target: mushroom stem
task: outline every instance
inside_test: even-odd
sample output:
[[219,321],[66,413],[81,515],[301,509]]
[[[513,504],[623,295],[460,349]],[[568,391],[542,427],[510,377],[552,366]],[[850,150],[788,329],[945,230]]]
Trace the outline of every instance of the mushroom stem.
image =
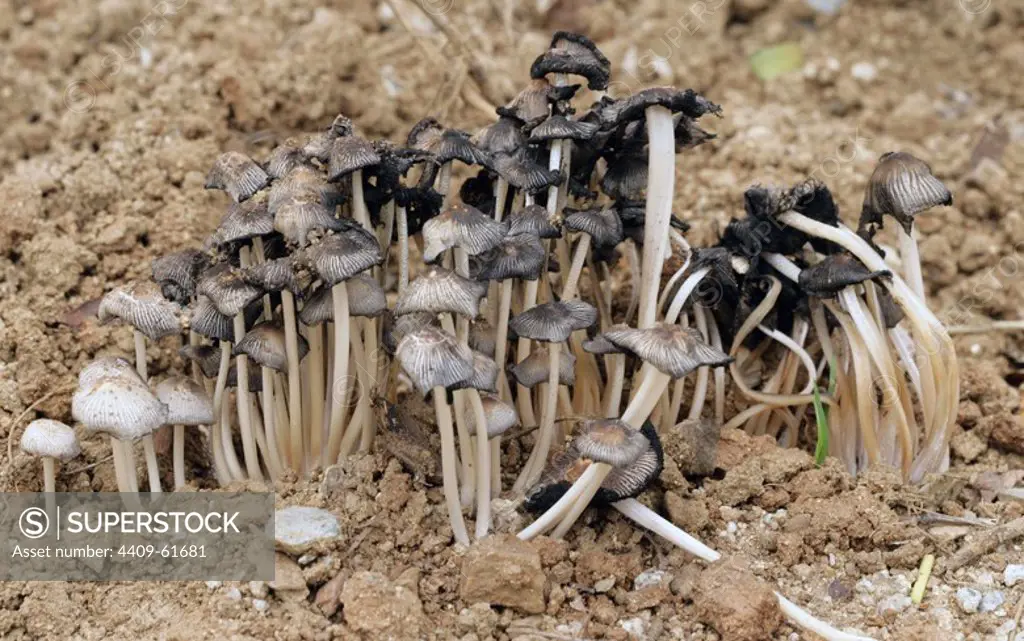
[[220,341],[221,358],[213,396],[215,421],[210,440],[216,468],[219,459],[218,480],[222,485],[232,480],[240,480],[245,477],[234,454],[234,450],[231,446],[230,433],[230,424],[224,420],[224,414],[222,408],[228,373],[230,368],[231,350],[231,343],[227,341]]
[[546,392],[547,396],[542,409],[542,416],[539,433],[532,452],[528,460],[514,486],[515,490],[519,492],[525,491],[536,483],[544,469],[550,452],[554,434],[554,421],[557,410],[559,379],[560,344],[554,342],[549,344],[549,373]]
[[[151,492],[157,493],[161,492],[159,477],[159,470],[155,455],[155,448],[152,434],[148,434],[141,438],[146,451],[147,469]],[[146,342],[145,335],[138,330],[133,328],[136,364],[137,371],[144,382],[148,383],[148,368],[146,352]],[[152,460],[148,455],[151,450],[154,454]],[[128,444],[127,448],[133,448],[132,444]],[[134,475],[134,465],[131,473]]]
[[314,462],[320,458],[323,450],[325,433],[324,416],[325,383],[324,376],[324,337],[322,325],[313,325],[308,327],[310,350],[307,356],[307,365],[310,371],[309,379],[310,383],[310,456]]
[[487,420],[478,390],[471,389],[468,394],[475,416],[477,460],[476,471],[477,477],[476,492],[476,522],[475,533],[477,540],[484,537],[489,533],[491,522],[490,506],[491,496],[491,453],[487,435]]
[[591,235],[583,233],[580,238],[574,251],[570,271],[565,281],[561,296],[561,300],[565,300],[575,298],[577,293],[577,287],[584,263],[591,244]]
[[115,476],[117,483],[119,492],[128,493],[136,491],[132,487],[127,474],[126,465],[126,457],[122,443],[114,437],[110,437],[110,442],[115,472]]
[[669,234],[675,175],[674,158],[675,154],[673,121],[671,110],[657,105],[645,109],[649,144],[648,179],[645,213],[644,244],[638,323],[638,328],[646,329],[655,323],[657,297]]
[[333,310],[335,335],[334,340],[333,372],[330,391],[330,424],[328,432],[328,446],[322,453],[321,463],[326,466],[337,461],[344,432],[343,425],[345,408],[348,396],[348,370],[350,322],[346,283],[340,282],[332,287]]
[[305,465],[303,441],[302,416],[302,395],[298,347],[298,335],[294,294],[286,288],[281,291],[282,304],[286,342],[286,353],[288,372],[288,406],[290,443],[288,459],[292,468],[302,475]]
[[399,268],[398,291],[400,296],[409,285],[409,238],[407,212],[404,206],[397,207],[397,230],[399,249]]
[[641,503],[634,498],[628,498],[611,504],[614,508],[631,520],[699,558],[711,562],[717,561],[722,557],[719,553],[688,534]]
[[459,493],[456,469],[457,465],[454,438],[454,429],[451,410],[445,399],[446,391],[444,387],[438,386],[433,388],[432,393],[441,439],[443,486],[450,522],[456,542],[469,546],[469,538],[463,518]]
[[[237,384],[236,388],[238,417],[242,438],[242,445],[246,471],[249,479],[258,481],[262,479],[250,414],[251,402],[248,383],[249,379],[249,363],[247,354],[241,353],[236,356]],[[233,318],[235,343],[241,341],[245,334],[245,322],[243,313],[239,313]]]
[[268,367],[261,367],[262,406],[265,437],[267,448],[267,464],[273,476],[277,479],[285,469],[277,445],[278,441],[277,432],[279,428],[276,421],[277,411],[277,400],[274,391],[274,371]]
[[173,465],[175,490],[179,490],[184,487],[186,483],[185,476],[184,451],[185,447],[185,429],[184,425],[174,425],[173,430]]
[[452,161],[447,161],[441,166],[437,180],[437,191],[443,196],[442,205],[442,209],[447,208],[451,203],[450,190]]
[[[352,363],[355,368],[357,406],[363,403],[363,398],[369,394],[369,383],[367,379],[368,368],[366,366],[367,358],[363,348],[363,342],[357,338],[358,329],[352,333],[351,347],[352,351]],[[346,426],[339,450],[338,459],[346,457],[354,453],[357,444],[363,432],[362,421],[357,421],[356,412],[353,412],[352,418]]]
[[500,496],[502,487],[501,466],[501,435],[489,440],[490,445],[491,459],[490,465],[491,471],[491,497],[496,498]]
[[[43,455],[42,459],[44,482],[44,492],[48,493],[52,493],[56,492],[55,483],[56,474],[55,469],[55,458]],[[47,501],[52,500],[51,497],[47,497]]]
[[905,231],[902,225],[896,225],[900,246],[900,256],[905,280],[912,291],[923,301],[927,301],[924,289],[923,278],[918,248],[916,228],[912,227],[910,235]]
[[577,480],[556,503],[526,528],[519,532],[516,537],[522,540],[529,540],[547,531],[556,524],[561,516],[582,493],[591,481],[599,476],[599,464],[592,464],[586,468]]
[[150,493],[162,493],[160,481],[159,468],[154,445],[151,435],[142,439],[148,474],[149,487]]
[[[365,375],[365,382],[363,392],[368,402],[378,394],[378,377],[380,368],[378,362],[382,355],[378,345],[377,319],[368,318],[363,321],[364,329],[364,339],[366,358],[364,369]],[[375,439],[376,431],[376,423],[373,412],[366,412],[359,447],[359,452],[368,453]]]
[[[532,401],[530,388],[517,384],[517,401],[518,409],[521,420],[524,425],[535,425],[537,421],[535,415]],[[524,289],[522,311],[526,311],[536,306],[540,279],[525,282]],[[519,337],[517,344],[516,359],[520,362],[529,356],[531,342],[529,338]]]
[[828,641],[875,641],[870,637],[841,631],[836,629],[827,623],[815,617],[784,597],[781,593],[775,592],[781,610],[787,619],[796,626],[819,636]]
[[507,359],[508,333],[508,323],[511,307],[513,279],[506,279],[500,282],[498,312],[495,339],[495,362],[498,367],[498,376],[497,387],[502,401],[511,401],[511,390],[506,376],[505,367]]
[[607,418],[614,418],[619,416],[619,411],[624,384],[626,354],[609,354],[610,374],[605,400],[604,415]]
[[[467,425],[467,420],[464,410],[464,390],[458,390],[453,393],[454,403],[455,424],[458,436],[460,468],[460,478],[462,482],[461,493],[462,504],[466,506],[472,505],[475,485],[474,464],[475,457]],[[455,327],[450,314],[441,314],[442,327],[450,334],[456,335]],[[463,340],[459,339],[460,344],[467,344]]]

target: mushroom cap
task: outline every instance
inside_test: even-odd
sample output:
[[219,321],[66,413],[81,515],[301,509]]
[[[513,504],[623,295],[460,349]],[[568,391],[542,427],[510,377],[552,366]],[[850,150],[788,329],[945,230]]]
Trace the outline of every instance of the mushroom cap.
[[561,73],[577,75],[587,78],[590,90],[601,91],[607,89],[611,68],[610,62],[590,39],[582,35],[563,31],[555,32],[549,49],[535,60],[531,67],[530,74],[532,78],[540,78],[550,73]]
[[[549,350],[545,345],[532,347],[529,355],[519,362],[509,367],[508,372],[512,379],[518,384],[524,387],[531,388],[541,383],[547,383],[549,376]],[[559,356],[559,371],[558,376],[560,385],[573,386],[575,381],[575,365],[576,359],[571,351],[562,349]]]
[[381,263],[383,259],[380,247],[375,237],[356,223],[350,223],[347,230],[324,237],[321,241],[306,250],[306,257],[314,270],[326,284],[332,286]]
[[334,216],[333,209],[317,201],[301,200],[293,200],[280,205],[274,215],[274,230],[281,234],[288,242],[303,248],[309,243],[309,234],[318,230],[345,231],[346,227],[342,220]]
[[612,418],[587,421],[573,442],[575,449],[586,458],[620,468],[630,465],[649,447],[650,443],[642,433],[623,421]]
[[[481,392],[480,397],[487,423],[487,438],[491,439],[501,435],[519,424],[519,415],[513,406],[502,401],[496,394]],[[467,428],[471,436],[476,436],[476,412],[467,411]]]
[[261,297],[264,293],[262,289],[247,281],[242,270],[234,268],[225,263],[206,272],[201,279],[197,288],[198,294],[207,297],[219,313],[228,317],[233,317],[242,312],[248,305]]
[[62,422],[50,419],[37,419],[28,424],[22,435],[20,442],[20,448],[23,452],[37,456],[54,458],[63,461],[67,461],[77,456],[81,451],[73,429]]
[[214,423],[213,402],[205,388],[198,384],[190,378],[182,376],[173,376],[165,379],[156,386],[155,393],[158,399],[167,406],[167,424],[188,426],[207,425]]
[[952,193],[932,172],[928,164],[907,152],[889,152],[882,155],[870,178],[865,193],[862,216],[879,223],[883,214],[888,214],[897,219],[904,229],[909,234],[916,214],[936,206],[952,204]]
[[467,346],[461,345],[453,336],[440,329],[432,327],[426,327],[406,335],[398,344],[396,351],[396,357],[402,368],[419,391],[425,395],[436,387],[450,387],[474,375],[472,351]]
[[497,365],[493,359],[474,350],[472,353],[473,363],[473,374],[468,378],[453,385],[449,389],[453,390],[464,389],[473,389],[490,392],[497,392],[497,381],[499,370]]
[[582,341],[582,347],[586,352],[598,355],[617,354],[623,353],[623,350],[612,343],[602,334],[598,334],[593,338]]
[[151,281],[136,281],[114,289],[104,296],[100,303],[98,314],[99,320],[105,323],[114,318],[121,319],[153,340],[181,332],[180,308],[163,297],[160,287]]
[[272,150],[267,160],[266,170],[269,176],[274,179],[281,179],[294,169],[307,163],[311,157],[304,149],[305,145],[299,139],[289,139]]
[[634,354],[660,371],[674,378],[681,378],[702,366],[719,367],[731,363],[733,359],[718,349],[705,343],[698,330],[660,322],[647,329],[639,329],[623,326],[614,327],[603,333],[606,339],[617,346]]
[[553,114],[533,129],[530,133],[530,141],[542,141],[566,139],[575,140],[588,140],[594,136],[600,128],[598,124],[576,120],[572,120],[560,114]]
[[490,168],[513,187],[523,190],[529,193],[534,193],[552,186],[558,185],[562,182],[563,176],[559,170],[551,170],[525,157],[520,158],[514,155],[502,154],[496,154],[491,159]]
[[522,130],[522,122],[513,117],[503,116],[483,129],[474,137],[473,142],[478,148],[491,155],[499,153],[512,155],[522,153],[526,145],[526,138]]
[[647,108],[654,106],[662,106],[675,113],[681,113],[694,120],[708,113],[721,114],[721,107],[705,98],[691,89],[681,90],[671,87],[652,87],[632,94],[620,100],[609,102],[602,106],[600,113],[602,123],[606,125],[615,125],[643,118]]
[[442,267],[432,266],[411,282],[398,298],[394,310],[396,315],[401,316],[416,312],[445,313],[455,313],[468,318],[476,318],[479,313],[479,302],[487,294],[487,283],[468,279]]
[[871,271],[852,255],[844,252],[827,256],[816,264],[799,272],[798,285],[809,294],[818,297],[833,297],[844,288],[871,280],[893,276],[889,270]]
[[[248,387],[248,391],[252,393],[257,393],[262,392],[262,370],[258,367],[250,366],[248,369],[248,376],[249,382]],[[226,388],[237,388],[238,378],[237,364],[232,364],[229,369],[226,378]]]
[[269,175],[253,160],[240,152],[227,152],[220,155],[214,163],[206,177],[205,189],[218,189],[226,191],[236,203],[244,202],[269,183]]
[[[306,298],[302,308],[299,312],[299,318],[303,324],[310,326],[323,324],[324,322],[333,321],[333,296],[331,287],[320,287]],[[350,305],[354,302],[349,295]]]
[[426,152],[434,153],[440,140],[441,136],[445,129],[437,120],[431,117],[426,117],[417,122],[410,130],[406,140],[406,146],[413,149]]
[[249,283],[266,292],[274,292],[287,290],[297,295],[304,289],[302,280],[307,280],[306,275],[297,271],[292,257],[287,256],[281,258],[269,260],[242,269],[242,277]]
[[441,134],[436,144],[436,148],[431,150],[435,155],[438,163],[443,164],[456,159],[468,165],[477,165],[488,166],[490,159],[490,155],[475,146],[466,132],[446,128]]
[[337,137],[332,143],[330,150],[328,180],[337,181],[349,175],[355,171],[376,165],[381,162],[381,158],[370,142],[360,137],[353,135]]
[[[345,282],[349,307],[349,315],[355,317],[378,317],[387,309],[386,295],[376,280],[366,273],[360,273]],[[308,325],[320,324],[326,321],[333,321],[333,300],[331,287],[321,287],[308,298],[299,314],[302,322]]]
[[154,259],[151,266],[153,280],[159,284],[162,293],[165,298],[181,305],[187,304],[190,299],[194,297],[199,275],[208,266],[209,258],[205,253],[195,249],[186,249],[181,251],[165,255]]
[[479,257],[479,270],[477,277],[484,280],[494,280],[498,281],[510,279],[537,280],[540,276],[546,254],[538,236],[527,232],[514,234],[510,232],[499,245]]
[[518,336],[545,342],[565,342],[573,331],[587,329],[597,321],[597,310],[592,305],[577,299],[572,300],[555,301],[538,305],[513,317],[509,323],[509,328]]
[[186,345],[179,350],[179,354],[183,357],[198,364],[201,371],[204,377],[212,380],[218,376],[221,357],[221,351],[219,346],[213,345]]
[[645,490],[660,476],[664,462],[664,456],[660,439],[654,426],[650,421],[645,421],[639,433],[648,440],[648,446],[633,463],[625,467],[615,467],[602,483],[601,488],[594,499],[600,503],[609,503],[637,496]]
[[470,326],[468,338],[468,344],[472,349],[490,357],[493,359],[496,351],[496,331],[485,318],[481,318],[474,321]]
[[99,379],[87,388],[80,387],[74,394],[72,400],[72,416],[91,432],[101,432],[123,441],[133,441],[150,434],[167,422],[168,409],[143,382],[126,377],[107,376]]
[[398,345],[406,335],[427,327],[440,328],[440,322],[437,315],[429,312],[416,312],[400,316],[395,315],[388,310],[383,316],[383,344],[389,353],[394,354]]
[[269,234],[274,231],[274,216],[269,212],[267,198],[261,197],[247,200],[241,203],[234,203],[229,206],[219,225],[207,241],[208,246],[218,246]]
[[[200,294],[192,305],[189,320],[190,329],[200,335],[218,340],[233,341],[234,337],[233,318],[220,313],[210,299]],[[246,322],[247,326],[253,319],[253,310],[260,308],[254,301],[245,309]]]
[[[287,367],[287,344],[285,332],[282,324],[277,321],[264,321],[251,328],[233,348],[233,355],[245,354],[261,365],[279,371],[285,371]],[[300,360],[305,357],[309,350],[308,342],[302,336],[298,336],[298,356]]]
[[496,246],[505,238],[506,226],[487,216],[474,207],[463,204],[456,204],[447,208],[439,215],[427,221],[423,226],[422,231],[425,242],[424,253],[424,260],[429,263],[433,262],[445,251],[453,247],[458,246],[471,256],[480,254]]
[[509,229],[508,233],[531,233],[543,239],[557,238],[561,236],[561,230],[550,219],[545,207],[534,204],[512,212],[508,217]]
[[499,115],[521,120],[527,128],[533,127],[548,118],[550,105],[558,100],[570,100],[579,88],[579,85],[572,85],[556,87],[552,86],[545,77],[534,79],[508,103],[496,110]]
[[125,377],[143,383],[135,365],[122,357],[101,357],[90,362],[79,372],[78,383],[80,388],[89,388],[104,377]]
[[615,210],[610,208],[596,208],[582,211],[573,211],[565,215],[563,223],[564,227],[570,230],[589,234],[597,245],[606,246],[614,246],[623,240],[623,227],[622,222]]
[[326,209],[326,213],[332,217],[336,206],[345,202],[347,198],[348,186],[344,183],[339,184],[329,183],[318,169],[309,165],[299,165],[272,185],[267,196],[267,210],[275,217],[283,206],[300,204],[319,205]]
[[608,167],[601,181],[601,188],[604,193],[614,200],[637,201],[645,201],[648,178],[648,161],[645,153],[637,151],[619,154],[609,160]]

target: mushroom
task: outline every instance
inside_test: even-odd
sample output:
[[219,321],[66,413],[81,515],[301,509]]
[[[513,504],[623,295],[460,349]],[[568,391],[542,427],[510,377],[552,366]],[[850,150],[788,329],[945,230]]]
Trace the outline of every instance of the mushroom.
[[167,424],[174,426],[173,443],[173,466],[175,489],[181,489],[186,485],[184,460],[185,440],[185,426],[211,425],[214,421],[214,416],[212,400],[204,388],[192,380],[184,377],[174,376],[165,379],[156,386],[155,393],[160,402],[167,406]]
[[423,236],[425,243],[423,257],[426,262],[432,263],[445,251],[457,245],[471,257],[490,250],[502,242],[506,234],[506,226],[488,217],[475,208],[462,204],[457,204],[445,209],[440,215],[429,220],[423,227]]
[[[498,396],[488,393],[481,393],[479,404],[473,399],[474,409],[467,426],[471,436],[476,438],[478,457],[477,480],[477,507],[475,535],[478,539],[486,536],[490,528],[490,500],[500,494],[501,485],[500,462],[500,438],[506,431],[519,424],[518,415],[512,405],[502,402]],[[477,429],[481,414],[486,420],[486,439]]]
[[473,374],[472,355],[468,347],[459,344],[451,334],[433,327],[427,327],[404,336],[397,347],[396,358],[417,389],[425,396],[430,393],[433,398],[441,438],[444,491],[451,524],[456,541],[468,546],[469,540],[462,515],[456,470],[456,457],[451,409],[446,400],[446,388],[467,379]]
[[238,152],[227,152],[220,155],[213,165],[206,178],[205,188],[223,190],[237,203],[247,200],[268,184],[269,176],[257,163],[247,156]]
[[[80,448],[73,429],[61,422],[50,419],[38,419],[31,422],[26,428],[22,435],[20,442],[20,449],[27,454],[41,457],[43,465],[44,489],[46,493],[56,493],[55,476],[56,461],[66,462],[79,455]],[[52,501],[52,497],[47,497],[48,501]]]

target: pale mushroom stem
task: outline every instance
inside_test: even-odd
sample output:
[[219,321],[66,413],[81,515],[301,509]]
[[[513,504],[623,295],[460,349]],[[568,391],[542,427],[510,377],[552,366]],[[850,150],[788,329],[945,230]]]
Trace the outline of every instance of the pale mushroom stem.
[[666,248],[668,244],[672,202],[674,193],[675,159],[674,129],[671,111],[663,106],[651,106],[645,110],[649,146],[648,179],[645,213],[644,246],[638,322],[638,328],[644,329],[653,325],[656,319],[656,306]]
[[285,332],[289,390],[288,397],[289,432],[290,436],[288,460],[292,469],[296,470],[300,475],[304,473],[305,461],[303,442],[302,415],[302,396],[300,366],[298,347],[298,333],[296,317],[296,310],[294,294],[286,288],[281,291],[282,305]]
[[546,393],[547,397],[542,409],[542,418],[536,443],[530,456],[514,486],[515,490],[521,492],[533,486],[537,482],[547,463],[547,459],[550,452],[554,434],[554,420],[557,409],[557,404],[559,381],[560,344],[552,341],[549,345],[549,373]]
[[130,483],[126,468],[126,457],[122,442],[111,436],[110,441],[115,472],[115,476],[117,483],[119,492],[127,493],[136,492]]
[[628,498],[611,504],[614,508],[631,520],[660,536],[677,546],[706,561],[713,562],[722,558],[719,553],[688,534],[641,503],[634,498]]
[[[143,446],[145,451],[150,492],[161,493],[159,470],[152,433],[142,437]],[[138,330],[133,329],[134,337],[136,368],[143,381],[148,383],[148,368],[146,352],[146,342],[145,335]],[[133,444],[128,443],[126,447],[133,448]]]
[[43,455],[42,459],[44,482],[44,492],[49,493],[53,493],[56,491],[55,484],[56,475],[55,464],[55,458]]
[[[468,506],[472,505],[475,489],[475,482],[474,465],[475,455],[467,425],[467,419],[464,409],[464,396],[461,389],[453,392],[455,423],[458,439],[460,467],[461,493],[461,500],[463,505]],[[442,326],[446,332],[455,336],[456,332],[454,324],[450,314],[441,314]]]
[[905,231],[902,225],[897,225],[897,233],[900,245],[900,257],[906,281],[911,290],[923,301],[927,301],[925,293],[917,240],[917,234],[916,227],[912,227],[910,235]]
[[277,430],[284,426],[278,426],[276,421],[278,401],[274,392],[274,372],[270,367],[261,366],[262,407],[264,430],[268,456],[266,462],[273,476],[278,479],[285,468],[277,445],[278,441]]
[[581,234],[573,255],[571,267],[562,290],[561,299],[566,300],[576,297],[578,283],[586,257],[590,247],[591,241],[591,235],[584,233]]
[[475,491],[476,499],[476,520],[475,533],[477,540],[484,537],[489,533],[491,522],[490,506],[491,494],[491,450],[488,442],[487,431],[487,420],[478,390],[471,389],[469,395],[471,405],[475,415],[476,434],[477,462],[476,468],[477,480]]
[[230,368],[231,350],[231,343],[227,341],[220,341],[221,355],[218,373],[213,396],[215,421],[210,440],[219,482],[223,485],[232,480],[240,480],[245,477],[234,453],[230,438],[230,424],[224,420],[224,414],[222,410],[228,372]]
[[[243,353],[236,356],[237,383],[236,387],[237,401],[237,409],[242,440],[243,455],[247,474],[249,479],[259,481],[263,478],[260,468],[250,414],[251,408],[251,401],[248,383],[249,379],[249,365],[248,356]],[[233,318],[235,343],[241,341],[245,334],[245,326],[244,313],[239,313]]]
[[179,490],[185,486],[186,482],[185,475],[184,452],[185,429],[184,425],[174,425],[173,430],[173,466],[175,490]]
[[[366,397],[365,401],[369,403],[372,398],[376,397],[379,383],[378,379],[380,368],[378,361],[383,357],[378,342],[378,319],[368,318],[364,320],[364,340],[367,358],[365,366],[366,382],[363,392]],[[364,419],[362,433],[359,445],[359,452],[366,453],[370,451],[376,436],[376,423],[373,412],[367,412]]]
[[[533,425],[537,423],[532,401],[530,388],[517,384],[517,402],[520,419],[524,425]],[[526,311],[536,306],[540,279],[525,282],[524,289],[522,311]],[[531,340],[524,337],[519,337],[517,344],[516,358],[519,363],[529,356],[531,348]],[[541,278],[545,277],[542,273]]]
[[322,455],[325,434],[324,419],[325,382],[324,377],[324,337],[322,325],[313,325],[308,327],[309,344],[310,348],[307,358],[307,366],[310,372],[309,376],[310,386],[310,456],[314,462],[319,460]]
[[452,161],[447,161],[441,166],[437,180],[437,191],[443,196],[442,205],[442,209],[447,208],[451,202],[450,187],[451,181]]
[[384,259],[382,265],[375,269],[375,276],[378,283],[381,287],[385,286],[386,277],[390,260],[390,256],[391,238],[393,237],[396,212],[396,202],[392,199],[387,202],[381,209],[382,223],[376,231],[376,235],[378,242],[384,253]]
[[432,393],[441,439],[443,487],[450,521],[456,542],[469,546],[469,537],[462,514],[456,469],[457,469],[453,424],[451,410],[446,401],[446,389],[442,386],[433,387]]
[[504,279],[500,284],[495,340],[495,362],[498,367],[498,377],[497,388],[502,401],[511,401],[511,391],[505,371],[505,365],[507,360],[508,334],[508,324],[511,308],[513,279]]
[[[351,347],[352,351],[352,363],[355,368],[355,375],[357,383],[357,408],[344,430],[343,438],[340,445],[338,459],[343,458],[353,454],[363,432],[362,420],[357,420],[358,409],[368,394],[369,386],[367,378],[368,367],[366,367],[367,359],[363,349],[362,341],[355,336],[357,330],[352,333]],[[358,417],[362,419],[362,413]]]
[[332,287],[332,296],[334,311],[334,342],[333,371],[330,390],[330,424],[328,432],[328,447],[323,450],[321,462],[325,467],[337,461],[343,435],[344,410],[348,395],[348,375],[350,319],[346,285],[343,280]]

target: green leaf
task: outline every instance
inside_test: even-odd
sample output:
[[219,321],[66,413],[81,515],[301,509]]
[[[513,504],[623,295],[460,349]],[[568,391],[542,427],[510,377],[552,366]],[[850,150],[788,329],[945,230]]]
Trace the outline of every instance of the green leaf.
[[802,47],[797,43],[784,43],[759,50],[750,56],[750,62],[754,72],[762,81],[767,81],[786,73],[800,69],[804,65]]
[[[817,439],[815,453],[815,463],[820,467],[828,455],[829,445],[828,418],[828,408],[822,403],[818,386],[815,386],[813,392],[815,413],[817,429]],[[831,359],[829,365],[829,378],[828,393],[834,398],[837,384],[835,361]]]

